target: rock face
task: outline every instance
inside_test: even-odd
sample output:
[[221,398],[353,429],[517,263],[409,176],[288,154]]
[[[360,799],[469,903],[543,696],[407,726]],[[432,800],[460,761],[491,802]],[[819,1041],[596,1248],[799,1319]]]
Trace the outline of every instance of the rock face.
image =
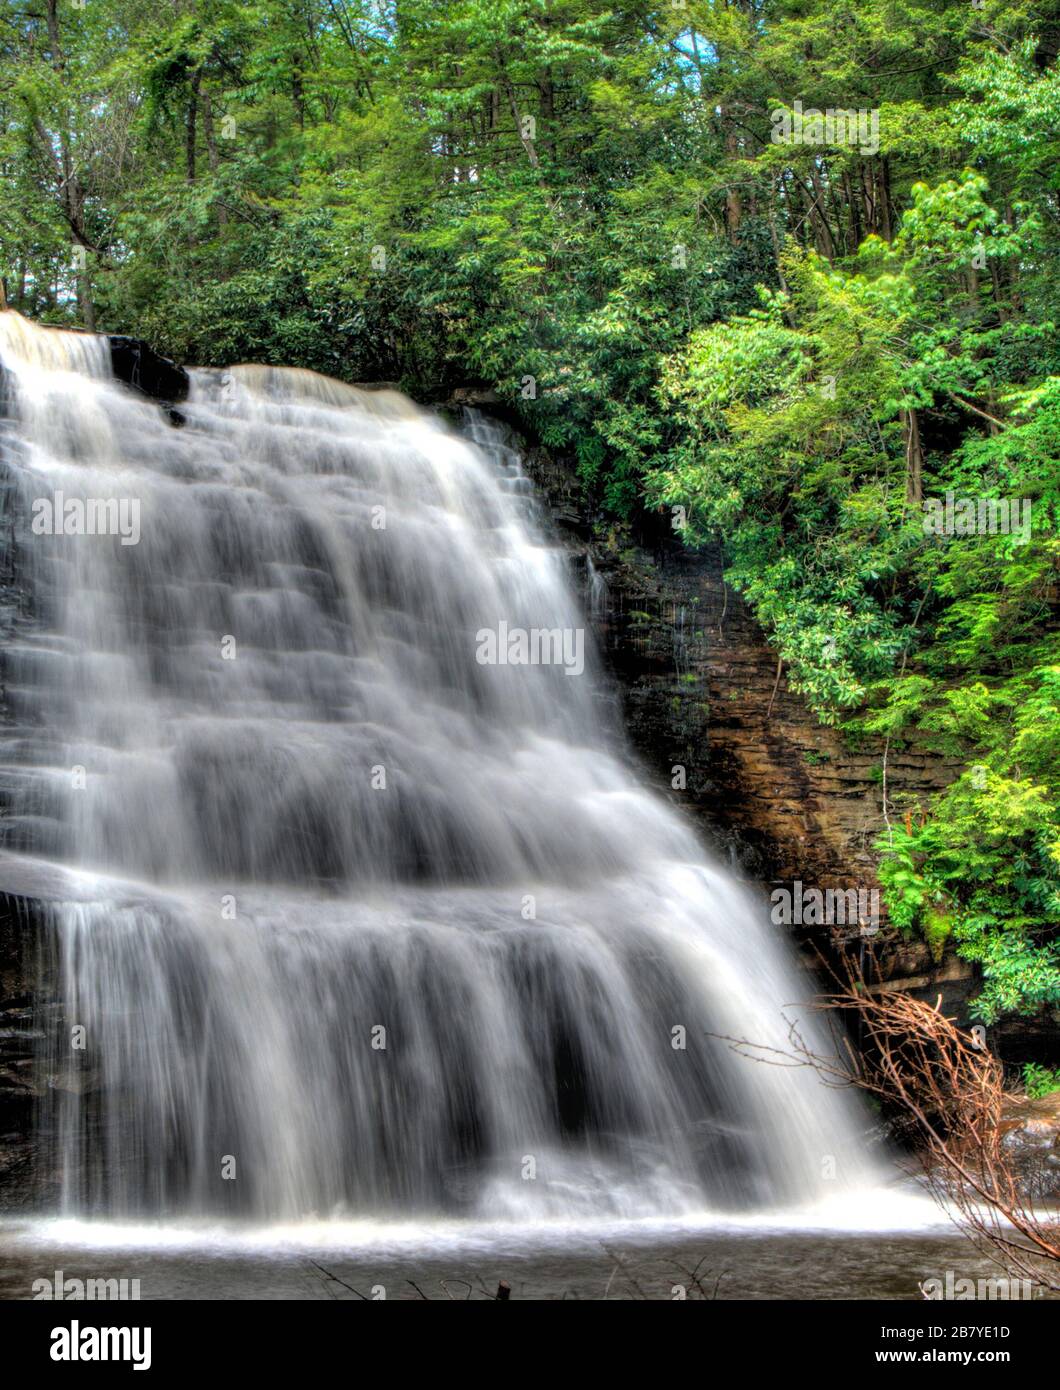
[[[540,448],[525,450],[526,469],[545,501],[583,583],[598,640],[621,691],[624,721],[649,781],[695,818],[703,834],[766,891],[776,889],[861,890],[871,911],[879,897],[874,842],[886,829],[882,799],[883,743],[851,748],[837,731],[821,724],[790,686],[758,624],[739,595],[724,582],[720,550],[688,551],[664,527],[635,531],[592,526],[574,469]],[[974,992],[973,967],[949,953],[936,963],[922,943],[902,941],[886,929],[880,902],[882,930],[872,941],[890,984],[942,997],[946,1007],[966,1022],[967,1001]],[[886,769],[889,804],[900,792],[928,796],[954,777],[957,765],[928,752],[889,750]],[[795,924],[790,928],[810,959],[839,938],[859,935],[856,923],[846,928]]]
[[47,1124],[39,1124],[47,1104],[49,1080],[41,1076],[36,1065],[46,1029],[53,1026],[60,1010],[57,1004],[43,1002],[54,999],[54,988],[48,985],[47,939],[33,902],[0,891],[0,1210],[21,1209],[44,1198],[50,1164],[46,1152],[50,1147]]

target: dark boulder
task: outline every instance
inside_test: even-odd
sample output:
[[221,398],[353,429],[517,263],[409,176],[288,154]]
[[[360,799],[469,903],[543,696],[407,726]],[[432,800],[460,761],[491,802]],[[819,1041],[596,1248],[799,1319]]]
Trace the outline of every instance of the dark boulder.
[[114,376],[151,399],[171,404],[186,399],[189,387],[188,374],[183,368],[158,354],[140,339],[118,335],[109,335]]

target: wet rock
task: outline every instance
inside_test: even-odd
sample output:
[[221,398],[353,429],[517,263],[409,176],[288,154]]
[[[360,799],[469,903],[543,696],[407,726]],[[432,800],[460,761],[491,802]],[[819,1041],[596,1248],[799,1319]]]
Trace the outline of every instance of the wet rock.
[[30,1210],[38,1201],[53,1139],[47,1118],[47,1078],[42,1075],[37,1062],[47,1033],[61,1025],[62,1007],[55,997],[55,967],[51,959],[39,905],[8,893],[0,881],[0,1211]]
[[1002,1122],[1002,1148],[1014,1167],[1024,1193],[1029,1196],[1055,1197],[1060,1195],[1060,1091],[1035,1099],[1015,1099],[1008,1102]]
[[113,370],[116,377],[149,398],[170,404],[182,401],[188,396],[189,380],[187,372],[167,358],[162,357],[141,340],[129,336],[109,335]]
[[445,404],[451,408],[470,407],[489,407],[496,406],[501,403],[501,399],[497,392],[490,387],[482,386],[461,386],[453,389],[449,398]]

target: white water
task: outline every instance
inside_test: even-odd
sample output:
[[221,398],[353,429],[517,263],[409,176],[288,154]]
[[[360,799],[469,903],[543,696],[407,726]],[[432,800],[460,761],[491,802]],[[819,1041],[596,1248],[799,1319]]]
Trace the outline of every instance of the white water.
[[[783,1008],[805,995],[784,946],[744,890],[704,854],[677,815],[639,784],[609,723],[606,693],[592,667],[479,665],[476,634],[483,627],[582,628],[561,555],[534,530],[513,456],[486,425],[473,445],[393,393],[368,394],[303,372],[254,368],[195,373],[184,428],[110,379],[106,340],[36,328],[9,312],[0,316],[0,352],[13,402],[3,437],[21,608],[5,645],[0,844],[22,855],[75,866],[91,889],[52,908],[65,1020],[45,1065],[56,1085],[63,1216],[185,1226],[241,1216],[261,1227],[349,1230],[473,1221],[483,1226],[683,1221],[700,1212],[804,1211],[831,1197],[845,1211],[875,1175],[861,1152],[858,1111],[808,1072],[752,1064],[712,1034],[783,1044]],[[59,490],[67,497],[136,499],[141,537],[32,534],[32,503]],[[73,1027],[85,1028],[85,1051],[70,1048]]]

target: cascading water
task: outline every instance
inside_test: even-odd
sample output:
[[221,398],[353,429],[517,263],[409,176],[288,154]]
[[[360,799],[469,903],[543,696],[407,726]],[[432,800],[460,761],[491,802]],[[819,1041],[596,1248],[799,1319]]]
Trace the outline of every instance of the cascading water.
[[[272,1222],[362,1214],[522,1221],[655,1216],[803,1203],[867,1179],[849,1102],[805,1072],[752,1064],[715,1035],[783,1042],[782,1009],[803,993],[783,947],[735,880],[706,860],[686,826],[631,771],[590,658],[523,665],[483,660],[482,632],[582,632],[562,557],[536,533],[509,458],[487,425],[468,443],[394,393],[366,393],[302,371],[248,367],[195,373],[180,429],[158,407],[111,380],[107,340],[37,328],[10,312],[0,315],[9,415],[3,439],[21,606],[4,651],[3,846],[22,862],[68,865],[70,891],[51,908],[64,1021],[51,1070],[83,1066],[83,1094],[63,1093],[57,1129],[66,1212],[185,1219],[222,1214]],[[111,534],[92,534],[88,517],[109,518]]]

